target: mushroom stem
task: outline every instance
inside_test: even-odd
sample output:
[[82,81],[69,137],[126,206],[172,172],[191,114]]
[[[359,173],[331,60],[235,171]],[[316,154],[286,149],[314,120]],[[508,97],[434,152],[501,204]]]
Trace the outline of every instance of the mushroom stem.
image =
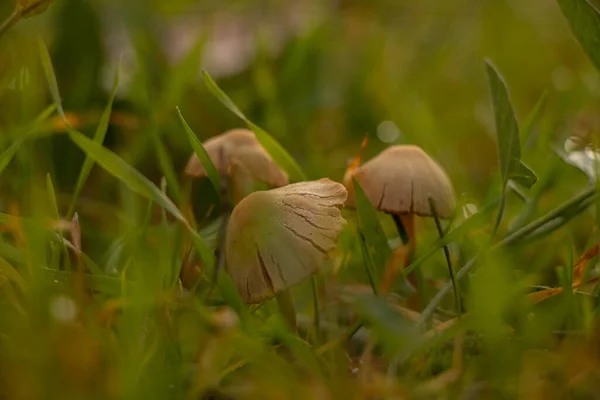
[[249,194],[253,192],[254,186],[254,182],[251,176],[244,171],[238,174],[232,181],[232,196],[233,204],[237,204],[245,197]]
[[[393,214],[393,218],[400,236],[404,245],[408,245],[410,250],[405,253],[404,262],[404,268],[407,268],[410,264],[411,257],[416,253],[416,240],[414,224],[414,214]],[[407,277],[412,286],[416,288],[417,292],[408,298],[408,304],[411,309],[418,309],[419,305],[419,296],[418,287],[419,289],[417,271],[412,271]]]
[[293,332],[297,332],[297,328],[296,311],[294,303],[293,298],[289,289],[285,289],[276,294],[276,299],[280,310],[285,321]]

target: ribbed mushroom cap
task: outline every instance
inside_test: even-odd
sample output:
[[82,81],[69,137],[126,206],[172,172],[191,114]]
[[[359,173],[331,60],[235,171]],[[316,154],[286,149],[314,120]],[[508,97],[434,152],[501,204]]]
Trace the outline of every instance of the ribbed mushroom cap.
[[440,165],[419,147],[414,145],[396,145],[388,148],[372,159],[352,171],[348,172],[344,178],[344,183],[349,193],[347,206],[354,207],[354,193],[352,181],[352,176],[356,178],[372,203],[378,210],[389,213],[404,214],[411,213],[423,216],[432,216],[431,209],[428,199],[430,195],[434,202],[438,215],[442,218],[450,218],[454,211],[456,204],[454,192],[450,179]]
[[347,191],[343,185],[325,178],[320,180],[291,184],[277,189],[255,192],[247,196],[234,208],[229,222],[226,241],[226,253],[227,269],[233,280],[239,293],[246,303],[258,303],[273,297],[277,293],[303,281],[319,270],[337,244],[341,230],[346,222],[340,211],[347,198]]
[[[288,176],[272,159],[262,146],[252,131],[245,129],[234,129],[207,140],[203,144],[217,170],[223,175],[229,173],[232,163],[241,168],[253,178],[276,188],[288,184]],[[185,170],[186,175],[198,178],[206,177],[207,173],[195,153],[189,160]]]

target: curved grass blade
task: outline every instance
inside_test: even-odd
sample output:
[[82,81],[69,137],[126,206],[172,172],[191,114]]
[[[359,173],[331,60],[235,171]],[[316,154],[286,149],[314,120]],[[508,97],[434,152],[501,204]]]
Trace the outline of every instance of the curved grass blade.
[[[119,75],[120,65],[119,65],[115,74],[113,85],[107,105],[102,115],[93,139],[97,143],[102,144],[106,135],[112,110],[112,106],[115,98],[119,83]],[[77,201],[93,167],[94,161],[88,154],[86,157],[82,167],[77,181],[76,186],[66,218],[70,219],[73,215]]]
[[71,140],[108,172],[122,181],[133,191],[155,202],[165,209],[184,225],[188,229],[192,235],[193,241],[202,258],[206,265],[211,269],[214,264],[214,256],[200,235],[192,229],[185,217],[170,199],[155,185],[137,170],[128,164],[116,154],[97,143],[89,139],[79,132],[71,128],[67,128]]
[[[460,289],[456,280],[449,249],[447,245],[443,245],[443,249],[449,272],[449,275],[453,286],[455,298],[455,304],[457,315],[461,315],[462,308],[461,303]],[[434,201],[430,196],[428,199],[430,206],[431,212],[434,219],[435,225],[439,235],[440,239],[444,239],[444,233],[435,205]]]
[[176,107],[177,113],[186,133],[191,146],[207,173],[209,179],[216,193],[220,196],[221,190],[221,178],[209,155],[204,147],[185,120],[178,106]]
[[49,53],[47,48],[42,38],[38,36],[38,46],[40,57],[42,64],[46,77],[51,95],[58,111],[63,120],[67,121],[64,111],[56,78]]
[[[117,155],[99,144],[89,139],[84,135],[71,127],[63,112],[61,112],[70,139],[97,163],[114,176],[122,181],[133,191],[155,202],[165,209],[184,225],[191,235],[195,246],[205,264],[209,268],[213,268],[215,263],[214,256],[202,238],[192,227],[172,201],[155,185],[143,175]],[[42,55],[44,69],[56,106],[62,111],[60,103],[60,96],[53,67],[44,43],[40,39],[40,51]]]
[[563,14],[567,20],[571,30],[574,36],[595,67],[600,71],[600,48],[597,46],[600,41],[600,12],[587,0],[556,0]]
[[226,107],[237,116],[244,121],[247,125],[255,134],[258,140],[277,164],[287,172],[291,181],[302,181],[306,180],[306,176],[297,163],[285,149],[269,134],[249,120],[228,96],[218,86],[206,71],[202,70],[202,75],[206,85],[210,92]]
[[9,263],[5,259],[0,257],[0,275],[3,275],[10,280],[13,281],[18,285],[20,289],[25,289],[27,285],[25,281],[16,269]]

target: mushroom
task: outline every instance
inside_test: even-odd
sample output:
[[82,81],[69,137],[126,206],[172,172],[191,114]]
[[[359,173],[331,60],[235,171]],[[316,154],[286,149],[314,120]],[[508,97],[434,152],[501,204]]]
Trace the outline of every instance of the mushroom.
[[272,298],[276,297],[280,309],[287,323],[296,331],[296,314],[289,288],[302,282],[319,271],[336,246],[342,229],[347,221],[341,216],[341,210],[347,198],[347,190],[342,184],[324,178],[319,180],[291,184],[280,188],[254,192],[243,199],[233,210],[228,227],[226,241],[226,268],[243,300],[248,304],[260,303]]
[[[227,223],[227,217],[232,207],[230,199],[236,204],[247,195],[258,189],[260,183],[270,187],[280,187],[288,184],[288,176],[272,159],[262,146],[252,131],[247,129],[232,129],[205,141],[203,145],[222,179],[221,195],[223,200],[223,211],[222,228],[224,229]],[[185,288],[193,288],[196,284],[201,270],[196,263],[185,262],[180,277]],[[195,152],[189,159],[183,174],[193,178],[207,178],[207,172]],[[186,208],[191,220],[195,217],[192,205]]]
[[[262,146],[252,131],[247,129],[232,129],[207,140],[203,144],[217,170],[223,177],[229,175],[232,181],[234,202],[236,203],[253,190],[253,183],[260,182],[272,187],[280,187],[288,184],[288,176],[272,159]],[[197,156],[193,154],[190,158],[185,169],[185,174],[194,178],[207,178],[207,173]]]
[[[437,215],[441,218],[448,219],[453,215],[456,204],[454,191],[450,179],[440,165],[418,146],[412,145],[396,145],[387,148],[378,155],[361,166],[349,169],[344,176],[344,183],[349,193],[347,207],[354,207],[354,192],[352,178],[356,178],[371,202],[378,210],[392,215],[401,236],[405,234],[408,238],[409,251],[406,255],[404,265],[408,266],[409,252],[414,254],[416,247],[416,239],[414,231],[414,216],[434,216],[430,201],[434,204]],[[415,284],[415,278],[411,273],[411,283]]]

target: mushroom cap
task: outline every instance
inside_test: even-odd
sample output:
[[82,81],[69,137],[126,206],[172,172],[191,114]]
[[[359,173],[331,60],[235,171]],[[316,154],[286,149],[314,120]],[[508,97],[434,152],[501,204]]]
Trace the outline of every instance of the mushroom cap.
[[272,190],[254,192],[243,199],[233,210],[228,227],[226,241],[226,252],[227,270],[245,302],[249,304],[261,302],[271,298],[279,292],[300,283],[319,270],[325,261],[329,258],[330,252],[336,248],[340,233],[346,222],[340,211],[347,198],[347,191],[342,184],[324,178],[320,180],[296,183]]
[[[209,156],[219,173],[223,175],[230,173],[230,167],[234,165],[257,180],[276,187],[288,185],[288,176],[272,159],[262,146],[252,131],[247,129],[233,129],[206,140],[203,144]],[[190,158],[185,169],[185,174],[192,177],[203,178],[207,176],[206,171],[195,153]]]
[[412,145],[396,145],[388,148],[372,159],[352,171],[348,171],[344,177],[344,183],[349,192],[347,206],[354,207],[354,193],[352,181],[352,177],[356,178],[364,190],[366,195],[376,208],[387,213],[402,214],[416,214],[422,216],[432,216],[431,209],[428,198],[431,197],[435,205],[436,211],[440,218],[450,218],[454,212],[456,205],[454,192],[450,179],[440,165],[418,146]]

